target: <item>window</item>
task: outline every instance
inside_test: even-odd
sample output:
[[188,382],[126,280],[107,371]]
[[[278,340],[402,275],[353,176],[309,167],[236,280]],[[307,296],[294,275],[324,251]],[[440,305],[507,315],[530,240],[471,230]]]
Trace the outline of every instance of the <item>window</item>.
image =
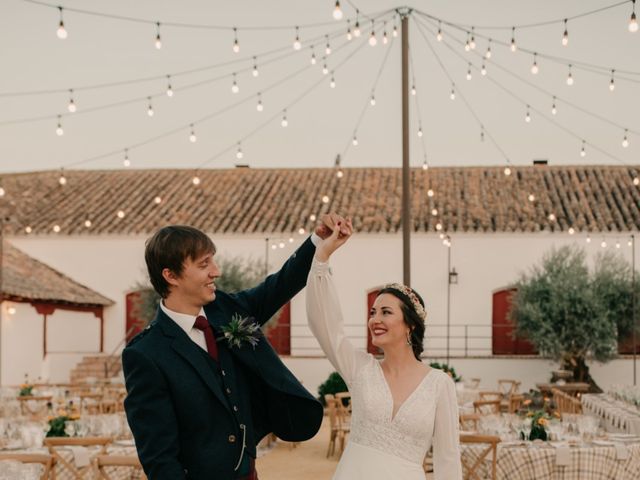
[[284,305],[276,315],[265,324],[265,334],[269,342],[277,353],[280,355],[291,355],[291,305],[289,301],[288,303]]

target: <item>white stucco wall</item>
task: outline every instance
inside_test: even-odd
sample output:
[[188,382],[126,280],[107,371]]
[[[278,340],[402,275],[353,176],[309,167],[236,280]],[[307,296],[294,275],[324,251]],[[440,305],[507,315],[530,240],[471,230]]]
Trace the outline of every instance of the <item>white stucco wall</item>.
[[[516,280],[519,274],[538,262],[551,247],[576,243],[586,248],[591,259],[600,250],[601,235],[587,245],[584,235],[539,233],[535,234],[454,234],[451,252],[452,264],[459,274],[458,285],[451,285],[450,318],[452,336],[463,336],[466,324],[469,334],[487,338],[470,340],[467,347],[476,348],[473,354],[491,354],[490,330],[492,309],[492,293]],[[145,280],[143,253],[146,236],[77,237],[57,236],[20,237],[10,239],[17,247],[115,301],[115,305],[105,309],[105,352],[110,353],[121,341],[125,332],[125,295],[136,283]],[[366,340],[366,291],[390,282],[402,281],[402,235],[356,235],[332,258],[332,267],[344,314],[346,331],[358,347],[364,348]],[[428,312],[426,354],[432,356],[444,356],[445,339],[432,338],[444,335],[447,309],[447,249],[437,235],[418,234],[412,237],[412,285],[425,299]],[[491,363],[462,360],[470,371],[479,368],[497,369],[496,378],[520,378],[532,384],[551,368],[542,359],[524,363],[495,359]],[[307,327],[303,291],[292,301],[292,355],[297,356],[322,355]],[[220,256],[246,256],[264,260],[266,235],[255,236],[212,235]],[[285,249],[268,250],[271,271],[279,267],[301,242],[303,238],[296,234],[294,243],[285,242]],[[302,370],[298,374],[312,386],[329,372],[320,373],[323,366],[314,363],[307,374]],[[609,248],[613,248],[618,238],[621,243],[620,253],[629,261],[631,257],[626,236],[607,236]],[[451,356],[464,355],[463,338],[451,340]],[[84,345],[95,344],[94,334],[88,328],[76,337]],[[605,366],[602,379],[609,380],[609,373],[616,375],[628,367],[612,368]],[[307,365],[307,359],[286,359],[297,367]],[[467,376],[482,376],[462,371]],[[3,347],[7,335],[3,331]]]

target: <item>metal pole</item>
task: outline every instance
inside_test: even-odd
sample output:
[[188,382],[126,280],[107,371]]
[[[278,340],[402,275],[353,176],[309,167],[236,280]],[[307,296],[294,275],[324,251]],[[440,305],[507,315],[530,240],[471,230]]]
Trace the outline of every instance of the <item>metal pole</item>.
[[451,244],[449,243],[447,247],[448,251],[447,260],[447,299],[446,322],[446,356],[447,364],[449,364],[450,356],[450,299],[451,281],[450,277],[451,267]]
[[402,132],[403,145],[402,168],[402,222],[403,244],[403,281],[405,285],[410,286],[411,281],[410,274],[410,245],[411,223],[410,198],[411,198],[410,183],[409,152],[409,48],[408,11],[402,14],[401,26],[402,30]]
[[637,357],[636,328],[637,330],[636,317],[636,289],[635,244],[635,238],[634,234],[631,235],[632,255],[632,324],[632,331],[633,353],[633,385],[636,386],[637,384],[637,376],[636,378],[637,367],[636,363]]

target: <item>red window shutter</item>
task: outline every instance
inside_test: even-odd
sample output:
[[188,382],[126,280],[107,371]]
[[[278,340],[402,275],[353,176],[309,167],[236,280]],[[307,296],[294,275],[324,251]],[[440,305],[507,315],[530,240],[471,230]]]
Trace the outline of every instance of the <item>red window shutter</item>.
[[512,298],[517,290],[513,288],[496,291],[493,295],[492,324],[492,353],[495,355],[529,355],[537,353],[534,347],[526,338],[513,336],[514,326],[508,317],[508,313],[511,307]]

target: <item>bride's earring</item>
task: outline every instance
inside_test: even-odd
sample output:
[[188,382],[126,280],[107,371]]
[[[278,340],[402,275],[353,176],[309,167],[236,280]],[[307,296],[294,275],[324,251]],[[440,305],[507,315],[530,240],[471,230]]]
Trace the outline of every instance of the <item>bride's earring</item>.
[[407,344],[408,346],[412,346],[411,332],[408,332],[407,335]]

